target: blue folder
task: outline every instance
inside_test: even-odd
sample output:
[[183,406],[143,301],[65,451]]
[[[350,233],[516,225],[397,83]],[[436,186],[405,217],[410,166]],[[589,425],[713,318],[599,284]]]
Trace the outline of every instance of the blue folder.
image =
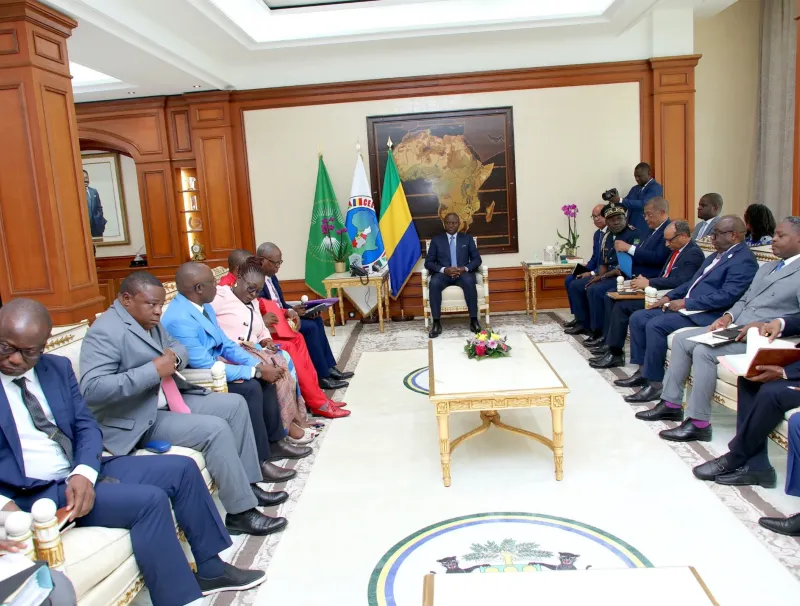
[[617,255],[618,265],[620,270],[624,277],[628,279],[632,278],[632,269],[633,259],[631,255],[625,252],[618,252]]

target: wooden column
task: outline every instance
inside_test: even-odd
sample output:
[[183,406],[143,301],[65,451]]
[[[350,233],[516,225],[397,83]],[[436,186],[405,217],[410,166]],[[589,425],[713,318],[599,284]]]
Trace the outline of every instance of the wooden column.
[[653,75],[653,117],[654,139],[653,169],[656,177],[664,186],[664,196],[670,203],[670,213],[673,218],[683,217],[693,222],[695,201],[694,197],[695,145],[695,90],[694,69],[698,63],[700,55],[650,59]]
[[17,297],[33,298],[48,306],[55,324],[66,324],[92,318],[103,309],[103,298],[99,293],[89,228],[88,209],[82,177],[82,170],[66,42],[77,22],[34,0],[0,0],[0,181],[0,295],[5,302]]
[[[795,216],[800,216],[800,52],[798,52],[796,58],[795,87],[795,108],[793,170],[792,214]],[[797,28],[797,41],[798,51],[800,51],[800,0],[797,0],[797,6],[795,19]]]

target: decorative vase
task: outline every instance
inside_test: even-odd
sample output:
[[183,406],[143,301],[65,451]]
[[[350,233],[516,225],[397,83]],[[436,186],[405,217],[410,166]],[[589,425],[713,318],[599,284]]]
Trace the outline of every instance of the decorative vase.
[[334,264],[334,268],[336,273],[342,273],[346,272],[346,262],[342,261],[336,261]]
[[565,255],[568,257],[577,257],[577,247],[573,247],[573,248],[569,247],[565,248]]

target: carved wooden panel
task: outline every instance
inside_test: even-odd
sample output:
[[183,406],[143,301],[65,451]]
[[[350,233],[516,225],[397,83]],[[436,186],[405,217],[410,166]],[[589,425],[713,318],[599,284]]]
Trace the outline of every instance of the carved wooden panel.
[[139,179],[140,200],[142,208],[148,258],[154,261],[158,260],[174,262],[179,262],[180,246],[176,220],[174,216],[176,212],[169,163],[156,163],[136,166]]
[[78,114],[79,133],[81,138],[95,140],[101,142],[107,142],[117,147],[121,145],[138,161],[150,161],[168,158],[163,127],[163,111],[143,111],[134,113],[125,114],[117,113],[86,115],[82,113]]
[[65,42],[62,40],[58,40],[34,31],[33,33],[34,51],[36,55],[42,58],[57,62],[64,65],[66,50],[64,47]]
[[0,55],[13,54],[19,54],[19,46],[17,37],[17,33],[15,29],[0,29]]
[[237,247],[237,227],[238,221],[237,210],[233,204],[234,185],[233,167],[231,161],[232,153],[229,128],[212,128],[198,131],[195,137],[195,149],[197,156],[198,179],[201,189],[203,213],[208,246],[207,255],[225,254]]
[[686,98],[676,98],[661,102],[657,107],[658,112],[656,138],[656,151],[657,165],[656,172],[664,185],[665,198],[670,201],[673,216],[692,217],[693,199],[694,151],[693,138],[690,133],[691,112],[690,100]]
[[189,112],[187,108],[183,110],[171,110],[169,114],[171,122],[171,128],[172,148],[174,152],[183,153],[192,153],[191,133],[189,125]]

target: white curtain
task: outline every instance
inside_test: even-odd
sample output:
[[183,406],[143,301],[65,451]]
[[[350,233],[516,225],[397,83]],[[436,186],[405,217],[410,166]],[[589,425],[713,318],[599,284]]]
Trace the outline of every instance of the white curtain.
[[797,5],[796,0],[764,0],[760,68],[760,94],[754,202],[761,202],[771,209],[777,221],[791,214],[792,206],[795,87],[795,65],[797,28],[795,20]]

